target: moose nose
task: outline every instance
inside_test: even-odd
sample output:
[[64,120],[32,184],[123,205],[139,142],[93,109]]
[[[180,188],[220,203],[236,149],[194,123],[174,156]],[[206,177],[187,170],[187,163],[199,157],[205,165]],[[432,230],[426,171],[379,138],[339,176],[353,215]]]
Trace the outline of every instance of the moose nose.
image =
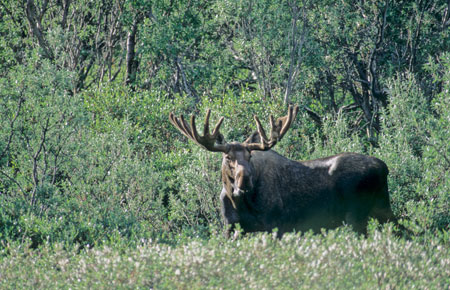
[[233,193],[235,196],[239,196],[243,193],[251,189],[252,187],[251,174],[250,170],[246,167],[241,165],[237,167],[235,182],[235,188]]

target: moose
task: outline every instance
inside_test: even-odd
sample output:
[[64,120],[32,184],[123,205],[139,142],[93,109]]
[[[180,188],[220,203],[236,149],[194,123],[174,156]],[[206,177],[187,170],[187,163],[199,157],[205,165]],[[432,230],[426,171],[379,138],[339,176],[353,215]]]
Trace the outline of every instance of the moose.
[[193,114],[189,124],[182,115],[177,117],[171,112],[169,116],[170,122],[184,135],[208,151],[223,153],[222,168],[222,179],[223,187],[220,195],[221,211],[226,227],[226,235],[230,236],[238,223],[244,233],[278,229],[278,235],[291,231],[300,231],[330,229],[346,224],[351,225],[356,232],[366,234],[369,217],[375,218],[381,223],[395,220],[390,204],[387,182],[388,169],[386,164],[378,158],[355,153],[345,153],[309,161],[294,161],[284,157],[272,150],[273,146],[282,139],[290,127],[298,112],[298,106],[289,106],[287,115],[279,118],[275,121],[270,115],[271,130],[268,138],[258,117],[254,116],[257,129],[245,142],[226,142],[219,130],[224,119],[222,116],[211,133],[209,127],[210,110],[207,109],[202,137],[198,132]]

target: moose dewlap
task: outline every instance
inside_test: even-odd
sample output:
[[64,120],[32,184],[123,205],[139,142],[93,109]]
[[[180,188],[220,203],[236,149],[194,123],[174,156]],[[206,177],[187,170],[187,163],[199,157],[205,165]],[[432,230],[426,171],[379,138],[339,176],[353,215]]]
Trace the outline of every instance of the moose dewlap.
[[228,235],[233,231],[236,224],[240,224],[244,232],[267,231],[277,228],[280,235],[288,231],[302,231],[311,230],[318,231],[322,228],[331,229],[347,223],[353,227],[355,231],[365,234],[369,217],[377,218],[380,223],[395,219],[391,209],[387,184],[388,169],[385,163],[377,158],[355,153],[344,153],[329,157],[307,161],[293,161],[282,156],[270,149],[284,136],[297,114],[299,106],[290,106],[287,115],[276,120],[270,115],[271,131],[268,138],[257,116],[254,116],[258,129],[243,143],[235,142],[227,143],[219,130],[223,120],[222,116],[211,133],[209,127],[210,110],[207,110],[202,137],[198,132],[195,123],[195,115],[190,118],[190,125],[182,115],[177,119],[172,112],[169,116],[171,123],[187,137],[208,151],[223,152],[222,173],[221,211],[226,225]]

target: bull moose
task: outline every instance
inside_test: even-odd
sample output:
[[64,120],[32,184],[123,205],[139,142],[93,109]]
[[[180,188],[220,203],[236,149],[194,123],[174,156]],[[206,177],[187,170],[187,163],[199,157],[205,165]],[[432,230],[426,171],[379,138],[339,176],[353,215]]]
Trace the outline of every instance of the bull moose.
[[210,110],[207,111],[204,125],[203,136],[199,135],[195,122],[195,115],[191,116],[190,125],[182,115],[178,118],[171,112],[169,116],[171,123],[184,135],[208,151],[223,152],[222,175],[221,210],[227,229],[227,235],[234,231],[235,225],[239,224],[244,232],[270,231],[277,227],[279,236],[288,231],[301,231],[312,230],[316,232],[322,228],[329,229],[335,228],[345,223],[351,225],[355,231],[366,234],[369,216],[378,219],[380,223],[395,219],[391,209],[387,184],[388,169],[385,163],[378,158],[355,153],[344,153],[319,159],[299,162],[288,159],[270,149],[284,136],[297,115],[298,107],[289,106],[287,115],[276,120],[270,115],[271,132],[268,138],[257,116],[253,116],[258,129],[243,143],[237,142],[227,143],[219,130],[224,118],[221,116],[211,134],[209,127]]

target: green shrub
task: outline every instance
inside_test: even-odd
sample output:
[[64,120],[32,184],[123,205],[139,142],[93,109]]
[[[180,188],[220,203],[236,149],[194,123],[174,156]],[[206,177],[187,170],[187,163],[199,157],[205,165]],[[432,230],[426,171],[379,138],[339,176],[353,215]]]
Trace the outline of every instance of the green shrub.
[[188,153],[189,163],[185,166],[178,168],[175,173],[179,187],[177,192],[171,196],[170,203],[170,219],[174,226],[181,227],[191,227],[206,226],[221,223],[219,197],[222,189],[220,172],[221,168],[221,154],[215,153],[207,152],[200,148],[195,147]]
[[[382,117],[383,130],[380,136],[380,148],[375,151],[387,163],[390,169],[390,175],[389,184],[395,212],[406,219],[405,223],[414,231],[422,234],[439,230],[449,230],[450,220],[448,215],[450,198],[449,175],[450,164],[447,159],[450,155],[449,134],[449,91],[444,88],[443,92],[430,102],[420,89],[411,75],[405,75],[391,81],[391,96],[389,105]],[[448,68],[446,73],[440,76],[436,81],[441,81],[448,77]],[[443,83],[448,86],[448,81]],[[449,63],[447,58],[446,66]]]

